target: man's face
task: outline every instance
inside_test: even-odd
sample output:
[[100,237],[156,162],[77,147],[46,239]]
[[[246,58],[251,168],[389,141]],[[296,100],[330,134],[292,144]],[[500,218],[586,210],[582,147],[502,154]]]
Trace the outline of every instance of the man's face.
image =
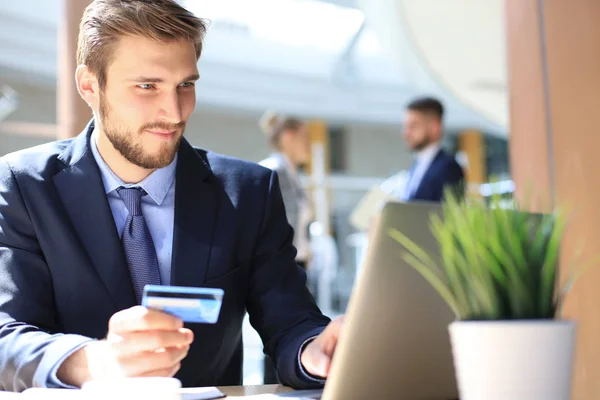
[[403,137],[408,147],[413,151],[419,151],[423,149],[433,142],[439,139],[439,134],[440,126],[439,121],[421,112],[412,110],[407,110],[405,114],[405,121],[403,131]]
[[171,163],[177,151],[188,119],[195,107],[195,82],[198,78],[197,61],[193,44],[184,40],[167,43],[161,43],[137,36],[126,36],[121,38],[112,59],[106,70],[106,87],[99,92],[98,109],[99,124],[102,130],[112,144],[129,162],[146,169],[154,169],[164,167]]

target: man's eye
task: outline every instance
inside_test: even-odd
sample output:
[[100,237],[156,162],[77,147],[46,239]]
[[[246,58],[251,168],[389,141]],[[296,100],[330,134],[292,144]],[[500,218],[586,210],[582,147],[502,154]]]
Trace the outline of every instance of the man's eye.
[[147,90],[154,88],[153,87],[155,86],[152,84],[140,84],[136,86],[140,88],[142,89]]
[[184,82],[180,84],[180,87],[187,88],[193,87],[195,86],[194,82]]

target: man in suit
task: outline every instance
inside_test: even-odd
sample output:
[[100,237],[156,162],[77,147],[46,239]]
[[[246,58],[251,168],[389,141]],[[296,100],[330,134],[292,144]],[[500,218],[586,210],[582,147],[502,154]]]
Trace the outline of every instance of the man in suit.
[[[405,142],[414,155],[414,161],[405,184],[400,191],[395,188],[391,189],[392,194],[400,200],[409,201],[427,201],[442,202],[446,188],[453,189],[460,198],[463,194],[463,183],[464,175],[462,169],[453,156],[449,155],[442,149],[440,144],[443,133],[443,118],[444,110],[442,105],[436,98],[424,97],[411,101],[408,105],[405,113],[403,135]],[[391,178],[385,186],[394,186],[389,184],[395,178]]]
[[[321,314],[305,286],[305,273],[294,264],[295,253],[276,174],[261,166],[194,148],[183,137],[184,127],[195,106],[195,80],[206,24],[172,0],[95,0],[84,12],[78,46],[77,89],[94,113],[92,121],[78,137],[10,154],[0,159],[0,390],[19,391],[32,387],[78,387],[86,380],[130,376],[177,376],[185,386],[234,385],[242,383],[242,321],[246,310],[265,345],[265,351],[275,362],[282,383],[300,388],[321,386],[325,380],[343,319],[331,322]],[[218,324],[187,324],[171,315],[139,306],[144,284],[215,287],[226,291]]]

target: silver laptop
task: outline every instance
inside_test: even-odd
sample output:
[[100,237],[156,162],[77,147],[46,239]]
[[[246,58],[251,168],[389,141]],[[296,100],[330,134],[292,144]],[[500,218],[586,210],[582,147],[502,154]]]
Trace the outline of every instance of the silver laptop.
[[450,400],[458,398],[448,330],[448,326],[455,318],[449,308],[423,277],[402,259],[403,248],[388,235],[389,228],[398,229],[439,259],[439,250],[429,225],[431,213],[441,213],[440,205],[432,203],[391,203],[387,204],[383,209],[372,236],[361,275],[357,278],[347,310],[343,334],[338,344],[327,381],[322,393],[311,391],[299,391],[283,394],[283,398],[320,398],[324,400],[371,399]]

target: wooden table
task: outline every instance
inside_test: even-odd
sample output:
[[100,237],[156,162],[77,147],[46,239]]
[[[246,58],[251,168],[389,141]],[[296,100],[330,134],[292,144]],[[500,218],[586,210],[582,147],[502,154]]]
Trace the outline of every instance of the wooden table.
[[246,386],[223,386],[219,387],[219,391],[220,390],[229,397],[229,396],[233,398],[240,397],[240,398],[250,396],[264,394],[271,394],[282,393],[287,392],[292,390],[291,388],[280,385],[248,385]]

